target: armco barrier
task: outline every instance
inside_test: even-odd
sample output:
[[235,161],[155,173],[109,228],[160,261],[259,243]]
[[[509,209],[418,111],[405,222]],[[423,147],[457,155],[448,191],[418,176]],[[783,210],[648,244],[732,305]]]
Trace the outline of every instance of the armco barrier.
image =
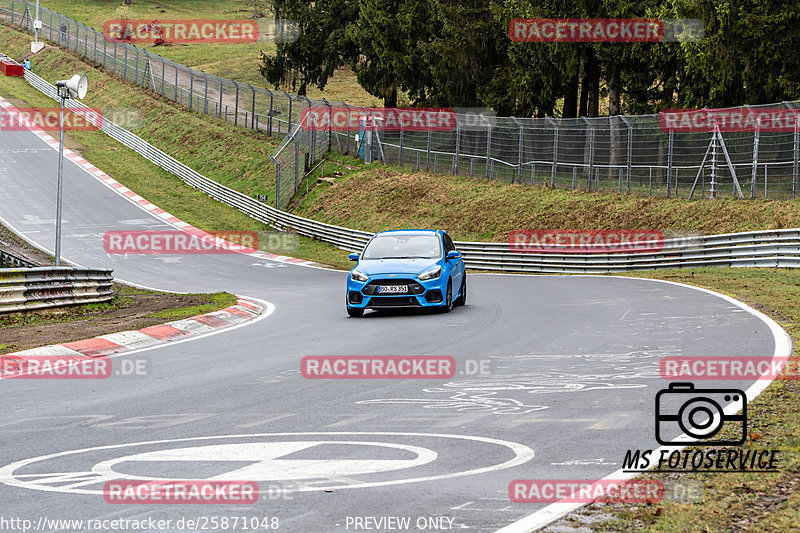
[[[784,229],[663,240],[661,251],[644,253],[576,254],[539,254],[514,251],[505,243],[455,242],[456,246],[463,252],[467,266],[474,269],[520,272],[550,272],[595,273],[710,266],[741,267],[800,267],[800,229]],[[290,229],[302,235],[326,242],[348,251],[360,251],[372,234],[368,232],[345,228],[308,219],[275,209],[246,195],[213,181],[176,160],[137,136],[105,119],[102,131],[144,157],[215,199],[238,209],[255,219],[277,228]],[[53,98],[57,95],[54,87],[31,71],[25,71],[25,78],[34,87]],[[71,99],[67,105],[75,109],[83,109],[84,105]]]
[[113,296],[111,287],[113,278],[111,269],[93,269],[70,267],[38,267],[35,268],[0,269],[0,313],[4,313],[88,303],[109,301]]
[[13,268],[32,268],[38,266],[26,260],[4,251],[0,250],[0,269]]

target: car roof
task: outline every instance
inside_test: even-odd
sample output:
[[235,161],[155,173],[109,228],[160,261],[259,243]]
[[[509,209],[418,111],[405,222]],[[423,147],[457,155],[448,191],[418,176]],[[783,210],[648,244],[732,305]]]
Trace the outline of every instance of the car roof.
[[403,229],[401,230],[389,230],[378,232],[376,235],[397,233],[402,234],[427,234],[436,235],[440,234],[443,230],[421,229]]

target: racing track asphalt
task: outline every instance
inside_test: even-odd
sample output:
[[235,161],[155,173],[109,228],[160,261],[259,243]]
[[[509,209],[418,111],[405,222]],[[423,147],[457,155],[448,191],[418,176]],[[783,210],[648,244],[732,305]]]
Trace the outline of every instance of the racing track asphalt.
[[[275,306],[271,315],[246,327],[126,356],[147,356],[151,364],[148,377],[116,377],[105,380],[15,380],[0,382],[0,498],[3,516],[30,519],[177,518],[216,515],[280,518],[281,532],[353,531],[352,517],[408,516],[452,518],[452,528],[494,532],[546,506],[509,502],[508,483],[517,478],[599,479],[619,469],[627,448],[655,449],[653,411],[655,393],[667,385],[658,375],[658,360],[665,355],[724,356],[770,356],[782,346],[763,319],[718,295],[675,284],[620,277],[469,275],[469,304],[448,314],[369,314],[361,319],[347,318],[344,307],[345,273],[278,263],[243,255],[109,256],[103,250],[102,235],[109,230],[172,229],[71,162],[64,161],[63,257],[82,265],[113,268],[116,278],[165,290],[194,292],[223,290],[268,301]],[[0,216],[6,224],[47,249],[53,249],[57,152],[29,132],[0,133]],[[263,498],[257,505],[113,505],[105,502],[101,489],[110,474],[97,464],[111,460],[114,473],[153,478],[192,479],[226,475],[260,481],[263,490],[291,487],[278,499]],[[305,355],[453,355],[462,369],[466,359],[491,359],[493,374],[486,376],[458,376],[450,380],[306,380],[298,372]],[[176,448],[184,449],[171,457],[125,456]]]

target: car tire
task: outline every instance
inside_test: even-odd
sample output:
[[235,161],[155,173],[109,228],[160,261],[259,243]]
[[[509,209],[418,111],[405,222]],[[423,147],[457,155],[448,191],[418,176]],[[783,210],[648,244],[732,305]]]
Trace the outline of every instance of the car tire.
[[452,310],[453,306],[452,291],[452,280],[448,280],[448,282],[445,300],[441,310],[442,313],[448,313]]
[[454,305],[459,306],[463,306],[466,304],[467,290],[466,279],[466,275],[463,274],[461,287],[459,297],[454,301]]
[[362,317],[364,313],[364,309],[358,308],[353,308],[347,307],[347,312],[350,317]]

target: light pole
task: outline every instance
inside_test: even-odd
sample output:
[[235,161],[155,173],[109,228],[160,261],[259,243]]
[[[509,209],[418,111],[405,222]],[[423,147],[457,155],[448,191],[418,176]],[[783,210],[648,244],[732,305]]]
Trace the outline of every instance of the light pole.
[[76,74],[70,80],[61,80],[55,82],[56,88],[61,101],[60,118],[60,136],[58,166],[56,221],[55,252],[55,266],[60,266],[61,260],[61,224],[63,177],[63,155],[64,133],[64,117],[65,101],[70,98],[84,99],[88,88],[88,81],[85,75]]

